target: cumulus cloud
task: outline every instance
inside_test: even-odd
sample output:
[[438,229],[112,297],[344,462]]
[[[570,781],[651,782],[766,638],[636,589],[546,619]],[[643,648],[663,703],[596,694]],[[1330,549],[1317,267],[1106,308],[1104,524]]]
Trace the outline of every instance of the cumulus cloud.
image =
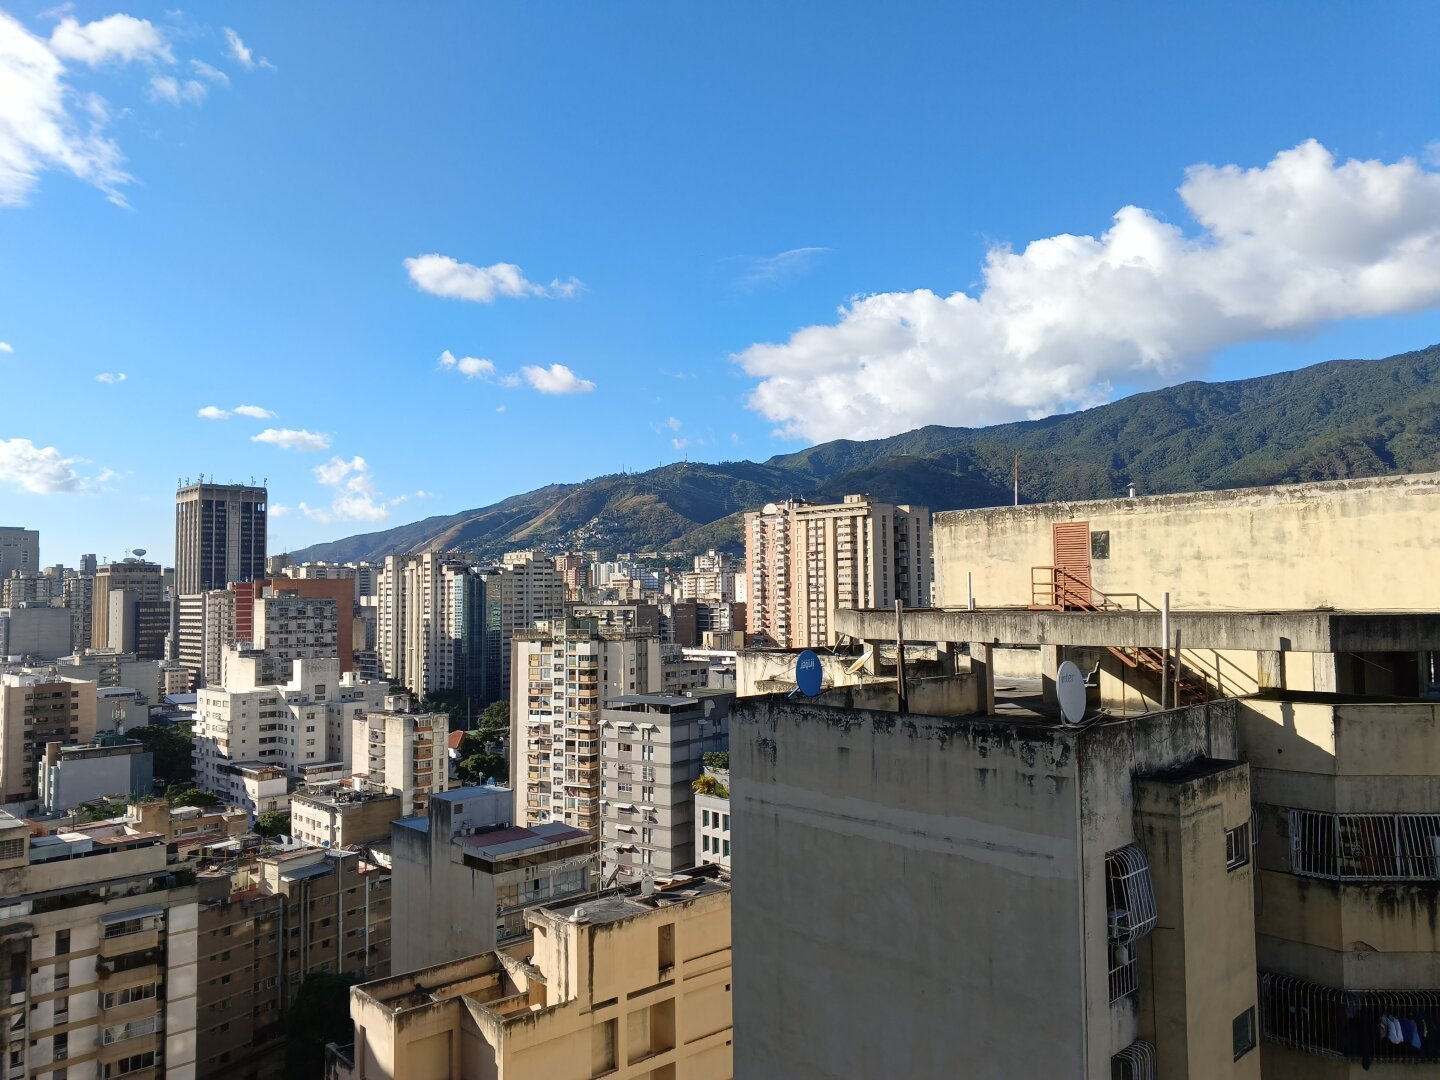
[[589,380],[580,378],[569,368],[563,364],[553,363],[548,368],[532,365],[522,367],[521,373],[530,386],[541,393],[554,395],[573,394],[590,392],[596,389],[596,384]]
[[226,410],[213,405],[208,405],[197,410],[197,417],[209,420],[225,420],[229,418],[231,414]]
[[471,379],[475,378],[490,379],[496,375],[496,367],[494,363],[487,359],[471,357],[456,358],[449,350],[444,350],[439,359],[439,364],[442,369],[455,370],[466,377]]
[[236,415],[254,419],[274,419],[277,414],[272,411],[256,405],[239,405],[230,410],[224,409],[214,405],[208,405],[196,411],[198,417],[211,420],[224,420]]
[[122,372],[112,373],[104,372],[96,375],[95,380],[100,383],[114,385],[126,381],[127,375]]
[[405,259],[403,263],[413,283],[422,291],[438,296],[483,303],[493,302],[497,297],[543,296],[565,298],[573,296],[583,286],[575,279],[563,282],[556,280],[547,286],[528,281],[519,266],[508,263],[498,263],[484,267],[460,262],[448,256],[433,253]]
[[254,419],[274,419],[277,414],[271,410],[255,405],[243,404],[233,408],[234,414]]
[[205,100],[208,90],[205,85],[193,79],[182,81],[170,76],[154,76],[150,79],[148,95],[151,101],[161,101],[178,106],[186,103],[197,104]]
[[10,343],[5,341],[0,341],[0,353],[14,353],[14,348]]
[[313,471],[318,483],[335,491],[329,507],[317,507],[301,501],[299,508],[306,516],[321,522],[330,522],[350,520],[381,521],[389,516],[388,506],[405,500],[403,496],[387,504],[379,496],[368,464],[364,458],[357,455],[349,459],[334,456],[328,463],[315,467]]
[[75,468],[81,459],[65,457],[54,447],[37,447],[29,438],[0,439],[0,483],[25,492],[35,494],[73,493],[89,490],[92,485]]
[[330,449],[330,435],[322,433],[314,433],[304,429],[282,429],[268,428],[251,437],[251,441],[277,446],[282,449],[303,452],[316,452]]
[[665,426],[672,431],[679,431],[683,425],[681,421],[677,418],[672,416],[665,421]]
[[73,17],[62,18],[50,37],[50,50],[59,58],[79,61],[93,67],[110,61],[127,62],[141,60],[173,62],[174,58],[169,45],[162,33],[148,21],[123,14],[113,15],[82,25]]
[[[28,32],[20,22],[0,11],[0,206],[23,206],[44,170],[61,169],[103,191],[114,204],[126,205],[119,188],[132,179],[123,167],[124,158],[117,144],[103,133],[107,110],[98,94],[77,98],[64,81],[65,68],[52,45]],[[99,36],[102,45],[84,45],[91,39],[77,32],[73,39],[64,36],[60,47],[80,51],[90,47],[94,56],[122,56],[118,38],[108,33]],[[69,104],[79,100],[84,118],[71,114]]]
[[1114,381],[1155,385],[1198,374],[1214,352],[1249,340],[1305,333],[1333,320],[1417,311],[1440,304],[1440,175],[1411,160],[1337,162],[1328,149],[1312,140],[1279,154],[1263,167],[1195,165],[1178,191],[1200,229],[1192,235],[1136,206],[1123,207],[1100,237],[1063,234],[1031,242],[1020,252],[995,247],[988,254],[978,295],[920,290],[860,297],[839,309],[836,323],[797,330],[784,344],[755,344],[734,358],[759,382],[747,402],[786,435],[814,441],[884,436],[930,423],[977,425],[1087,406],[1108,399]]

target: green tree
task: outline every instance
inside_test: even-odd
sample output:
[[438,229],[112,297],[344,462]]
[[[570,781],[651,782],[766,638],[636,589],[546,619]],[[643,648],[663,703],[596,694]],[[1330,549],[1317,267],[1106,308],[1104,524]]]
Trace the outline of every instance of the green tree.
[[311,1080],[324,1074],[324,1051],[327,1043],[348,1044],[354,1041],[354,1031],[349,1012],[349,988],[360,981],[357,976],[347,973],[312,972],[305,977],[286,1016],[286,1041],[285,1076],[297,1080]]
[[488,706],[482,713],[476,724],[476,730],[481,732],[509,734],[511,720],[510,713],[510,704],[506,701],[497,701]]
[[160,726],[134,727],[125,733],[127,737],[140,742],[153,756],[153,775],[155,780],[167,785],[182,783],[193,786],[193,751],[192,732],[189,725]]
[[187,781],[183,783],[172,783],[166,788],[165,799],[173,806],[211,807],[220,804],[218,797],[208,792],[197,789],[192,782]]
[[272,837],[284,834],[288,835],[291,830],[291,818],[289,813],[278,811],[270,811],[258,816],[255,827],[256,833],[263,837]]
[[703,764],[707,768],[719,771],[729,771],[729,751],[711,751],[703,754]]
[[504,783],[508,771],[505,759],[498,755],[481,751],[461,759],[458,763],[457,768],[461,778],[469,782],[478,783],[488,779],[497,779]]

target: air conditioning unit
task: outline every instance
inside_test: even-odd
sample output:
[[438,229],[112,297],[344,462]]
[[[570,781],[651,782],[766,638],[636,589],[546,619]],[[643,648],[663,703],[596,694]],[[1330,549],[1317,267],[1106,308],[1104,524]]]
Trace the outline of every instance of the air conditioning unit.
[[1108,914],[1108,939],[1113,942],[1126,941],[1131,935],[1130,913],[1124,909],[1111,909]]

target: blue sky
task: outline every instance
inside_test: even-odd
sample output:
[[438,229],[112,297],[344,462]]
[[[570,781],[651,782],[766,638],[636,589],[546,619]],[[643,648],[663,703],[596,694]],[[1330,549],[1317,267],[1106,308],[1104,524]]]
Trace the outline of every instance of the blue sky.
[[792,3],[477,3],[388,5],[225,3],[177,12],[157,4],[106,6],[0,3],[0,524],[40,528],[45,563],[143,546],[168,559],[178,477],[268,478],[276,550],[486,504],[544,483],[679,460],[760,459],[839,435],[878,435],[931,422],[979,424],[1070,409],[1191,377],[1239,378],[1340,356],[1378,357],[1440,341],[1440,80],[1433,61],[1440,11],[1434,4],[1017,5]]

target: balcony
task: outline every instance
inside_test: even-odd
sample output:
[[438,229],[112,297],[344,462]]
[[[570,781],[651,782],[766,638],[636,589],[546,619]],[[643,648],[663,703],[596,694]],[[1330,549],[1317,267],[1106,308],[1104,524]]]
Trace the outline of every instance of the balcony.
[[[1435,1017],[1440,1014],[1440,990],[1348,990],[1326,986],[1290,976],[1262,972],[1260,979],[1260,1020],[1262,1037],[1301,1052],[1356,1061],[1382,1063],[1440,1063],[1440,1038],[1435,1038]],[[1378,1036],[1382,1016],[1399,1020],[1406,1037],[1399,1043]],[[1423,1029],[1430,1037],[1411,1039],[1408,1025]]]

